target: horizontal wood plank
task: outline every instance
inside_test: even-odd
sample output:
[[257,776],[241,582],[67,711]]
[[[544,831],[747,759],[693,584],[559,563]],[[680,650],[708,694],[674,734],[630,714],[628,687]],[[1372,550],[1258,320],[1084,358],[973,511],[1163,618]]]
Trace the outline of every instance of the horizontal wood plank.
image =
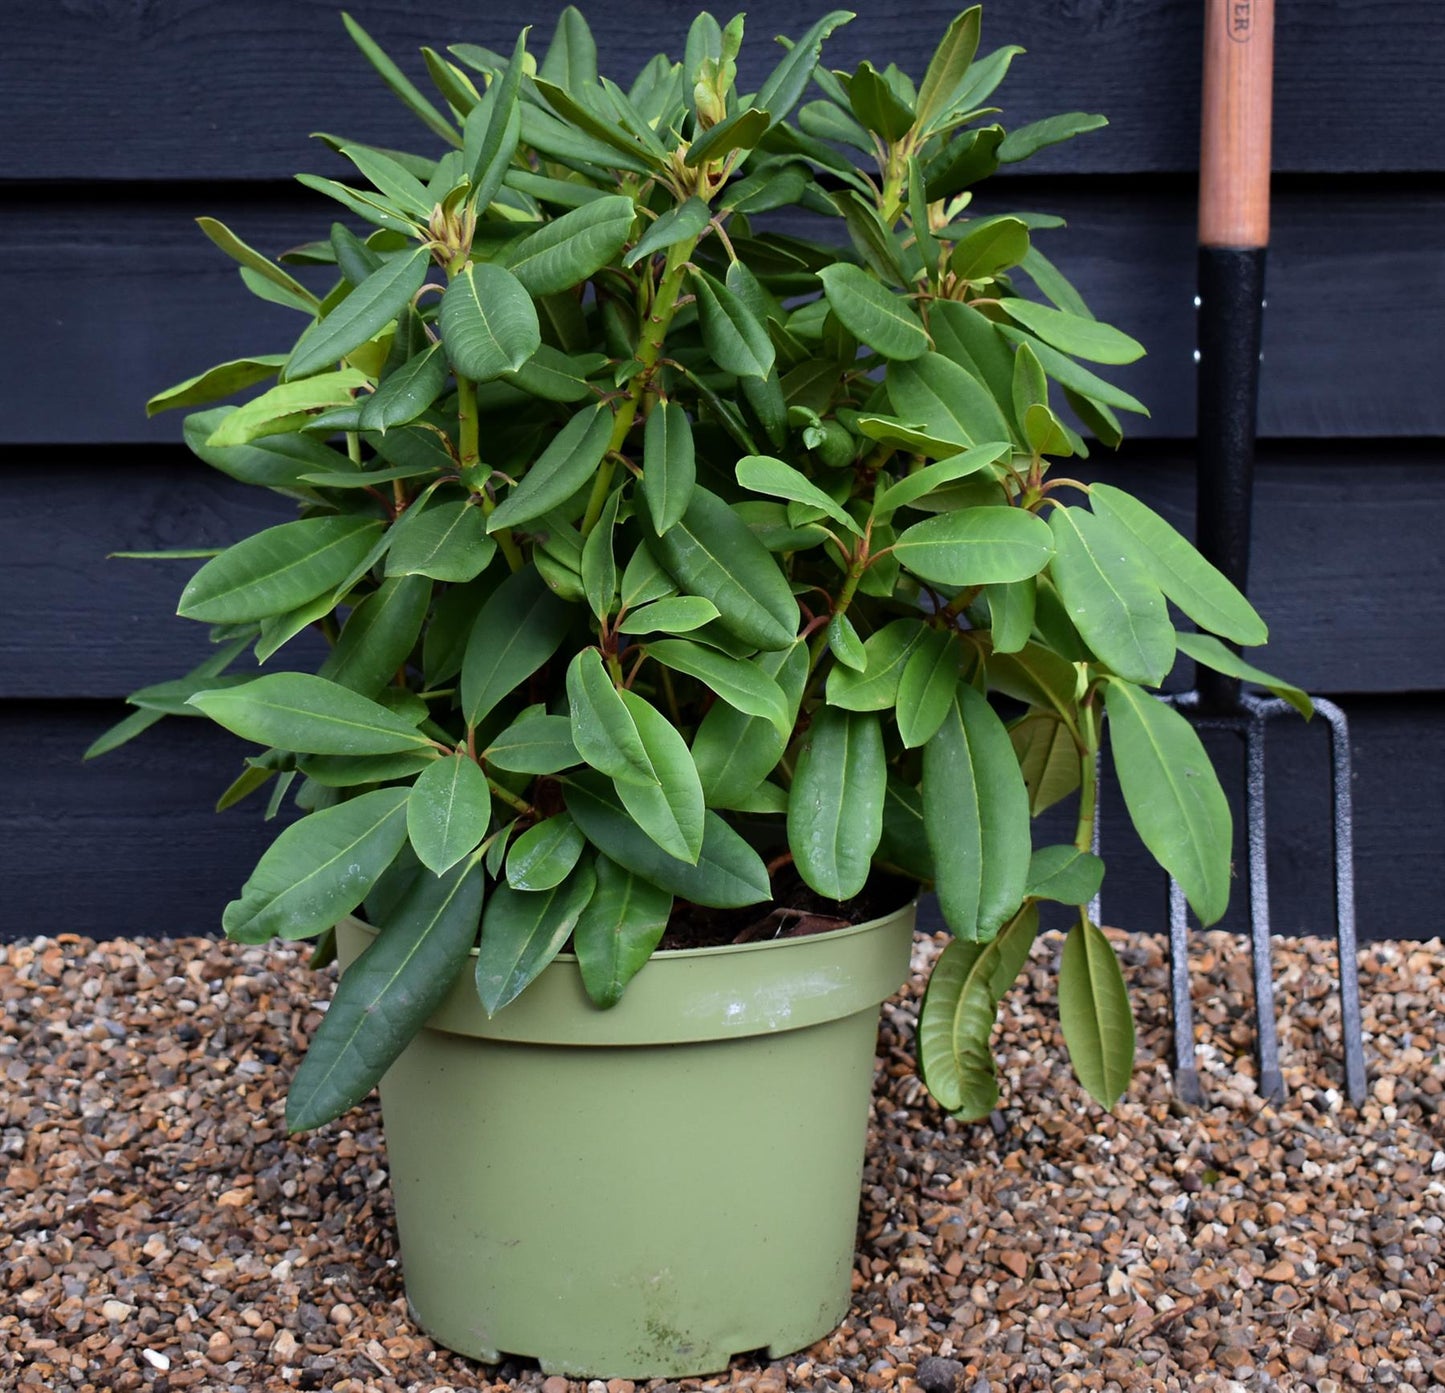
[[[198,722],[169,720],[126,747],[87,765],[79,753],[120,711],[104,705],[63,707],[0,704],[0,756],[8,775],[0,784],[0,845],[5,846],[6,892],[0,905],[0,939],[43,933],[157,936],[216,932],[225,902],[234,896],[277,825],[263,825],[257,801],[214,816],[209,807],[239,768],[240,743]],[[1438,790],[1445,781],[1445,709],[1438,700],[1363,699],[1348,703],[1355,749],[1356,866],[1361,937],[1426,938],[1438,933]],[[1269,749],[1273,923],[1279,933],[1331,933],[1328,757],[1321,729],[1290,721],[1272,728]],[[1167,921],[1163,878],[1147,859],[1122,813],[1111,777],[1104,782],[1105,920],[1130,929],[1163,931]],[[1036,846],[1072,838],[1062,818],[1035,826]],[[1226,928],[1246,927],[1244,885],[1238,882]],[[936,907],[925,906],[924,924],[938,927]],[[1237,774],[1226,777],[1237,798]]]
[[[170,446],[162,450],[78,454],[60,449],[16,453],[5,471],[7,505],[0,522],[0,682],[0,699],[45,696],[112,698],[187,670],[207,653],[206,626],[173,617],[176,599],[197,562],[106,560],[108,551],[222,545],[295,515],[287,500],[232,483]],[[1445,463],[1418,448],[1356,453],[1300,447],[1268,450],[1259,469],[1252,592],[1274,633],[1273,643],[1258,655],[1262,666],[1325,693],[1445,689],[1445,558],[1436,521],[1445,511]],[[1137,445],[1091,472],[1146,498],[1186,532],[1191,528],[1194,472],[1182,455]],[[303,635],[274,660],[275,665],[301,665],[317,653]]]
[[[0,178],[275,180],[311,164],[306,135],[321,128],[391,146],[430,138],[388,94],[345,36],[334,4],[283,0],[154,0],[144,5],[106,0],[74,5],[24,0],[6,7],[6,43],[0,47],[0,91],[7,139],[0,153]],[[1113,123],[1105,132],[1041,156],[1035,168],[1084,171],[1175,171],[1195,168],[1197,159],[1201,25],[1199,0],[1016,0],[985,8],[984,50],[1010,42],[1027,48],[1000,94],[1010,125],[1066,110],[1103,111]],[[1445,169],[1445,125],[1436,119],[1437,59],[1445,40],[1445,7],[1399,0],[1337,0],[1334,4],[1280,6],[1276,49],[1275,168],[1290,171]],[[533,50],[543,49],[562,3],[546,0],[525,8],[447,5],[438,0],[354,0],[349,8],[420,85],[429,87],[417,49],[464,40],[509,49],[520,19],[533,23]],[[864,57],[920,75],[959,0],[922,0],[918,3],[860,6],[860,17],[836,35],[826,54],[829,66],[850,68]],[[627,80],[657,42],[680,56],[692,7],[664,6],[638,35],[637,11],[619,0],[596,0],[585,8],[599,36],[603,72]],[[799,32],[813,14],[783,0],[762,0],[750,7],[742,65],[744,86],[759,81],[779,54],[771,36]]]
[[[151,394],[227,358],[286,349],[300,330],[299,315],[248,295],[231,264],[192,225],[197,212],[220,217],[258,247],[273,253],[327,231],[334,205],[310,195],[189,192],[148,199],[131,193],[99,205],[75,194],[38,197],[0,224],[0,303],[45,305],[26,333],[0,336],[0,443],[175,441],[180,423],[173,414],[146,421],[143,403]],[[1445,261],[1437,253],[1445,194],[1398,191],[1388,195],[1346,190],[1334,195],[1287,191],[1276,200],[1261,388],[1261,432],[1274,437],[1399,437],[1445,435],[1445,395],[1438,391],[1438,344],[1445,340]],[[1184,438],[1193,432],[1195,252],[1192,197],[1178,188],[1158,193],[1130,186],[1095,192],[1073,183],[1029,182],[979,199],[982,212],[1027,208],[1064,214],[1070,229],[1040,234],[1040,243],[1076,281],[1097,314],[1137,336],[1151,352],[1126,369],[1105,371],[1151,407],[1149,422],[1130,417],[1129,428],[1154,437]],[[838,235],[837,224],[811,223],[815,236]]]

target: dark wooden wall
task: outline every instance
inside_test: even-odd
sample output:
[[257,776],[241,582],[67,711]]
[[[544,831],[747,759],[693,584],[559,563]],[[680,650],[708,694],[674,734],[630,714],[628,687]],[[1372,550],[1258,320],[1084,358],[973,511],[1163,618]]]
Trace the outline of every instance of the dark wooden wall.
[[[236,742],[195,722],[170,721],[98,764],[80,765],[84,745],[119,714],[125,692],[176,673],[205,647],[200,628],[170,617],[187,564],[106,561],[108,550],[226,543],[287,508],[233,486],[193,461],[179,444],[179,416],[144,419],[148,394],[229,356],[275,350],[295,319],[250,297],[190,219],[209,213],[272,253],[326,228],[332,208],[289,181],[296,171],[335,172],[338,163],[306,133],[326,129],[385,145],[413,141],[416,131],[345,38],[332,0],[9,1],[0,13],[0,171],[6,210],[0,217],[0,427],[5,505],[0,512],[0,934],[208,932],[269,834],[249,805],[217,818],[208,809],[239,763]],[[1275,210],[1263,379],[1254,594],[1277,636],[1266,664],[1341,702],[1353,720],[1361,930],[1367,937],[1438,934],[1434,891],[1445,817],[1445,576],[1440,543],[1444,511],[1445,123],[1437,113],[1445,9],[1431,0],[1279,0]],[[1065,213],[1072,229],[1046,244],[1101,314],[1144,340],[1151,355],[1121,376],[1155,413],[1117,459],[1099,464],[1187,527],[1192,507],[1193,181],[1198,135],[1199,0],[996,0],[985,11],[985,43],[1027,46],[1000,95],[1010,126],[1062,109],[1106,112],[1109,129],[1043,155],[985,202]],[[1279,727],[1270,760],[1276,927],[1317,933],[1330,925],[1327,761],[1322,730]],[[422,80],[418,47],[467,39],[500,48],[527,19],[542,42],[561,5],[453,6],[433,0],[353,0],[350,10]],[[953,3],[865,3],[829,51],[835,67],[867,57],[920,71]],[[665,0],[642,23],[631,4],[592,3],[605,68],[625,77],[659,40],[678,51],[693,7]],[[1141,927],[1162,924],[1163,889],[1107,799],[1108,919]],[[824,5],[752,4],[744,73],[764,64],[775,31],[798,32]]]

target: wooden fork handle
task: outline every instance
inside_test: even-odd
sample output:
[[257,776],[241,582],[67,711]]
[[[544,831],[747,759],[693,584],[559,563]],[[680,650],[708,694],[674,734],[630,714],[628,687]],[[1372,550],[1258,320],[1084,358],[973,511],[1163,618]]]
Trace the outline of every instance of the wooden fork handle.
[[1268,245],[1270,185],[1274,0],[1206,0],[1200,176],[1199,243],[1202,247],[1256,248]]

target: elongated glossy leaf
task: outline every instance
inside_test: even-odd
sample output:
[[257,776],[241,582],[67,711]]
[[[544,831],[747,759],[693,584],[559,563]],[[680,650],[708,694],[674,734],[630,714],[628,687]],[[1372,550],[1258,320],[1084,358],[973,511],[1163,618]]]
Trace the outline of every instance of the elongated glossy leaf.
[[646,121],[625,108],[629,106],[626,95],[603,79],[604,92],[593,89],[574,94],[541,78],[534,85],[562,120],[561,131],[579,136],[600,149],[600,154],[582,155],[579,147],[564,137],[561,147],[553,146],[562,157],[572,154],[590,163],[621,167],[647,173],[657,170],[665,161],[665,150],[656,134]]
[[533,463],[518,485],[495,510],[487,522],[490,532],[532,521],[555,509],[574,495],[590,480],[607,451],[614,424],[613,413],[606,404],[582,409],[574,416]]
[[1080,365],[1040,340],[1008,325],[999,325],[995,328],[1001,336],[1017,344],[1027,343],[1049,376],[1066,388],[1104,405],[1148,416],[1148,410],[1138,399]]
[[767,870],[757,852],[714,813],[705,813],[702,849],[695,865],[667,854],[636,824],[607,780],[598,774],[579,773],[566,776],[563,789],[567,807],[590,841],[610,858],[647,881],[695,903],[718,907],[736,907],[768,899],[772,894]]
[[944,1109],[965,1120],[982,1120],[997,1106],[998,1089],[989,1045],[1000,1001],[1024,967],[1037,932],[1037,906],[1030,905],[1021,910],[989,945],[952,941],[936,962],[919,1016],[918,1049],[920,1071],[929,1090]]
[[957,454],[951,454],[900,479],[885,490],[876,504],[875,513],[886,516],[897,509],[912,503],[944,485],[979,472],[1006,457],[1013,448],[1007,441],[982,444]]
[[660,780],[631,712],[604,667],[597,649],[587,648],[576,654],[568,668],[566,681],[573,746],[589,765],[619,782],[656,786]]
[[675,596],[654,601],[630,612],[617,626],[620,632],[628,634],[646,634],[656,632],[675,634],[691,632],[719,618],[717,607],[703,597],[687,596]]
[[314,783],[330,788],[355,788],[363,785],[393,782],[415,776],[441,757],[436,751],[417,748],[410,751],[381,755],[346,756],[301,754],[297,760],[297,769]]
[[1042,149],[1070,139],[1080,134],[1107,126],[1109,121],[1103,115],[1080,113],[1064,113],[1025,125],[1009,132],[999,149],[998,156],[1000,163],[1015,163],[1028,158]]
[[461,675],[462,708],[468,724],[475,726],[521,683],[556,652],[571,625],[573,615],[568,605],[554,594],[531,565],[507,577],[492,594],[477,617],[468,640]]
[[954,18],[930,61],[918,91],[916,107],[916,123],[918,131],[926,133],[952,108],[964,85],[979,42],[981,22],[981,6],[972,6]]
[[598,75],[596,44],[585,18],[575,6],[568,5],[559,15],[550,44],[538,73],[546,80],[561,87],[573,90],[595,83]]
[[422,576],[392,577],[354,607],[331,654],[321,668],[319,675],[361,694],[374,697],[392,680],[398,669],[406,663],[418,641],[431,596],[431,583]]
[[1167,597],[1201,626],[1245,646],[1257,646],[1267,641],[1268,627],[1238,589],[1163,518],[1123,490],[1100,483],[1090,489],[1090,504],[1096,514],[1107,517],[1130,543],[1130,555],[1141,563]]
[[983,590],[989,607],[992,645],[995,652],[1004,653],[1018,652],[1027,642],[1033,629],[1037,588],[1033,577],[1004,585],[988,585]]
[[486,762],[506,771],[547,775],[575,765],[582,761],[571,739],[571,724],[567,717],[541,714],[524,716],[496,736],[483,753]]
[[207,562],[183,590],[177,612],[184,617],[211,623],[249,622],[292,610],[334,588],[369,551],[383,529],[380,522],[357,516],[322,516],[283,524],[252,535]]
[[319,302],[316,296],[280,266],[249,246],[225,225],[210,217],[200,217],[195,220],[203,232],[214,244],[244,268],[265,279],[285,294],[310,307],[315,307]]
[[390,58],[371,37],[349,14],[342,12],[342,20],[353,41],[396,96],[433,132],[452,145],[460,145],[460,137],[452,125],[405,76]]
[[906,618],[892,621],[869,637],[863,646],[864,666],[860,671],[837,665],[828,674],[826,693],[829,705],[852,711],[879,711],[892,707],[897,699],[900,680],[907,663],[922,640],[926,631],[922,621]]
[[409,793],[407,809],[408,838],[422,864],[440,876],[476,849],[489,828],[491,817],[490,794],[485,776],[475,762],[464,755],[454,755],[434,762],[418,776]]
[[685,165],[695,168],[708,162],[720,160],[735,150],[752,150],[765,135],[771,123],[769,112],[755,107],[736,111],[710,128],[690,145],[685,156]]
[[1104,862],[1091,853],[1065,844],[1041,848],[1033,853],[1029,863],[1026,891],[1028,896],[1073,905],[1086,905],[1098,892],[1104,873]]
[[448,364],[441,344],[433,344],[409,360],[383,381],[377,391],[363,401],[359,420],[362,430],[382,431],[414,421],[443,393],[448,381]]
[[700,269],[692,273],[691,280],[696,296],[700,328],[704,342],[714,362],[724,371],[740,377],[766,378],[775,361],[775,350],[766,329],[739,298],[724,284]]
[[755,105],[769,113],[772,125],[776,125],[786,119],[804,92],[818,61],[824,42],[833,31],[855,18],[851,12],[836,9],[821,17],[794,43],[760,87],[754,101]]
[[510,845],[506,863],[506,881],[513,889],[532,891],[549,890],[561,883],[578,863],[585,845],[585,838],[569,814],[561,812],[531,827]]
[[1201,741],[1186,718],[1135,685],[1111,678],[1105,688],[1110,747],[1119,784],[1133,824],[1152,855],[1177,881],[1204,926],[1221,919],[1229,899],[1232,834],[1231,811]]
[[866,883],[881,836],[887,772],[880,724],[876,715],[822,707],[816,714],[799,751],[789,798],[787,824],[789,845],[800,876],[818,893],[841,901],[858,894]]
[[375,791],[312,814],[284,829],[263,855],[238,898],[227,905],[222,920],[227,936],[240,942],[259,943],[274,937],[301,939],[324,931],[359,904],[404,843],[406,788],[388,788]]
[[1083,508],[1053,507],[1049,521],[1056,549],[1049,571],[1070,620],[1097,657],[1121,677],[1157,687],[1174,663],[1176,640],[1164,598],[1153,578],[1131,554],[1128,536],[1121,538],[1110,520]]
[[531,298],[510,271],[491,262],[469,264],[449,285],[441,301],[440,324],[448,358],[456,372],[477,382],[491,381],[507,372],[515,372],[535,353],[541,341],[539,320]]
[[255,357],[232,360],[221,364],[155,395],[146,402],[146,413],[149,418],[164,411],[207,403],[233,394],[255,383],[274,377],[285,360],[284,355],[259,355]]
[[1084,319],[1057,309],[1018,298],[1004,298],[999,306],[1016,322],[1045,342],[1065,353],[1096,362],[1119,365],[1130,363],[1145,355],[1143,346],[1122,331],[1093,319]]
[[309,472],[355,468],[346,456],[303,434],[285,434],[256,437],[243,444],[229,447],[211,447],[207,442],[227,417],[235,412],[236,408],[220,407],[186,416],[183,427],[183,434],[187,447],[207,465],[241,482],[283,491],[310,494],[300,480]]
[[925,196],[931,202],[949,197],[996,172],[998,165],[997,151],[1006,135],[1003,128],[996,124],[973,130],[951,141],[925,168]]
[[902,531],[894,543],[894,554],[902,565],[924,580],[958,586],[1008,583],[1034,576],[1050,563],[1055,545],[1043,520],[1023,509],[1004,506],[981,506],[933,516]]
[[642,830],[666,853],[695,865],[702,848],[704,833],[704,800],[699,778],[687,744],[673,724],[639,695],[625,689],[618,693],[634,724],[656,778],[654,782],[614,779],[617,793]]
[[710,600],[720,612],[722,624],[735,635],[766,651],[790,647],[798,628],[798,608],[790,587],[777,562],[736,513],[723,500],[703,488],[695,489],[682,520],[650,543],[665,568],[684,591]]
[[616,1004],[629,981],[646,962],[662,938],[672,909],[673,895],[599,854],[595,860],[596,890],[577,922],[573,933],[574,947],[587,993],[597,1007],[606,1008]]
[[306,753],[345,755],[368,755],[423,748],[431,743],[408,720],[376,702],[324,678],[304,673],[283,672],[256,678],[241,685],[199,692],[188,703],[240,737],[264,745]]
[[978,228],[970,232],[956,243],[950,257],[950,268],[958,279],[973,282],[990,279],[1020,263],[1028,252],[1030,244],[1027,227],[1017,218],[989,218]]
[[504,373],[501,380],[543,400],[561,402],[572,402],[586,399],[594,393],[587,379],[606,365],[605,356],[598,354],[570,357],[544,342],[526,363],[514,373]]
[[798,470],[778,459],[764,455],[749,455],[738,460],[735,471],[738,483],[753,492],[790,500],[818,509],[856,535],[862,536],[862,530],[853,518],[833,499]]
[[[936,301],[930,311],[930,327],[938,352],[960,367],[985,386],[996,408],[1011,401],[1014,356],[997,325],[972,306],[953,301]],[[983,437],[1002,440],[1009,437],[1008,431],[991,437]]]
[[613,195],[597,200],[544,223],[508,250],[505,264],[525,290],[535,297],[557,293],[579,285],[618,256],[629,235],[637,211],[631,198],[624,195]]
[[1080,756],[1076,743],[1067,726],[1059,719],[1049,713],[1030,713],[1012,725],[1009,732],[1028,792],[1031,817],[1035,817],[1070,794],[1079,786],[1081,777]]
[[901,419],[924,427],[932,436],[957,442],[962,447],[1010,438],[1009,426],[991,392],[965,368],[939,353],[927,353],[911,362],[892,362],[887,371],[888,396]]
[[885,357],[894,360],[914,360],[929,351],[929,339],[922,323],[910,305],[861,268],[842,262],[823,268],[818,274],[824,285],[828,302],[841,322],[864,343]]
[[711,210],[703,200],[693,196],[661,216],[651,224],[624,258],[623,264],[628,267],[673,245],[697,237],[711,220]]
[[284,377],[290,382],[327,369],[375,336],[402,313],[424,281],[431,261],[428,249],[422,248],[386,261],[337,306],[302,335],[285,366]]
[[1112,947],[1103,932],[1085,917],[1071,931],[1064,945],[1059,974],[1059,1010],[1061,1027],[1076,1075],[1090,1095],[1105,1108],[1111,1108],[1128,1088],[1134,1060],[1135,1032],[1126,986]]
[[924,628],[919,634],[900,672],[896,699],[898,732],[906,748],[916,748],[927,744],[943,723],[954,703],[960,673],[958,643],[952,634],[938,630]]
[[759,669],[776,680],[788,700],[788,728],[782,729],[766,718],[749,716],[726,703],[716,703],[704,716],[693,741],[693,754],[708,806],[737,809],[749,801],[782,757],[791,735],[808,670],[807,646],[799,642],[785,650],[760,654],[755,661]]
[[956,700],[939,729],[925,747],[922,786],[925,823],[936,870],[935,886],[946,922],[961,940],[988,941],[1018,908],[1024,893],[1030,847],[1028,797],[1007,732],[985,698],[965,684],[959,687]]
[[518,96],[526,65],[525,45],[528,30],[524,28],[517,36],[511,58],[504,71],[495,77],[484,98],[469,112],[464,126],[462,166],[467,172],[471,188],[468,201],[470,208],[484,211],[497,195],[516,149],[521,130]]
[[424,576],[447,582],[466,582],[480,574],[494,557],[498,544],[487,534],[485,517],[481,508],[466,501],[448,501],[409,509],[394,529],[393,539],[386,558],[387,576]]
[[698,679],[725,702],[742,712],[767,719],[781,730],[791,729],[792,720],[788,700],[778,682],[753,660],[733,658],[714,649],[683,639],[659,639],[647,644],[647,651],[650,657],[668,667]]
[[312,415],[330,407],[352,404],[354,390],[370,384],[368,377],[356,368],[348,368],[296,382],[282,382],[236,409],[213,417],[217,424],[204,443],[214,449],[243,445],[260,437],[298,430],[308,422]]
[[480,864],[464,863],[442,877],[422,874],[362,955],[347,969],[288,1089],[286,1108],[287,1129],[292,1134],[324,1125],[362,1101],[446,997],[475,943],[482,909],[484,879]]
[[519,891],[504,883],[495,888],[483,914],[476,977],[477,993],[489,1018],[515,999],[553,959],[566,941],[595,887],[593,866],[585,863],[577,867],[561,884],[542,892]]
[[855,71],[847,88],[852,112],[862,126],[891,143],[899,141],[915,123],[915,111],[871,64],[865,60]]
[[392,157],[373,147],[349,144],[342,146],[340,152],[355,165],[359,172],[390,202],[408,214],[424,221],[430,217],[435,202],[428,197],[426,188],[420,179]]
[[643,474],[642,484],[652,524],[658,534],[665,532],[681,520],[691,499],[696,480],[695,453],[691,426],[685,411],[680,405],[672,402],[662,402],[655,406],[647,419],[644,435]]
[[1212,670],[1259,685],[1290,704],[1307,720],[1314,715],[1314,706],[1310,697],[1302,690],[1252,665],[1211,635],[1179,632],[1175,637],[1180,651]]

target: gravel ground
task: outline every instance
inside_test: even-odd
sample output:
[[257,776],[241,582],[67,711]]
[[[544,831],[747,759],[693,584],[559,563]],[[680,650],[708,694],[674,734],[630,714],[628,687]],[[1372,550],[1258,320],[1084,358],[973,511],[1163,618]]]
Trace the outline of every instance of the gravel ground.
[[[1442,943],[1367,945],[1360,958],[1373,1097],[1358,1113],[1340,1099],[1338,1012],[1328,942],[1280,940],[1276,959],[1288,1101],[1277,1109],[1259,1102],[1252,1081],[1248,956],[1237,941],[1212,933],[1198,942],[1195,981],[1208,1109],[1191,1113],[1170,1102],[1166,970],[1160,939],[1120,937],[1140,1024],[1139,1062],[1128,1100],[1107,1117],[1084,1099],[1068,1072],[1052,1008],[1057,936],[1036,944],[1027,984],[1010,998],[996,1044],[1004,1087],[1002,1131],[943,1120],[925,1097],[912,1061],[915,985],[885,1009],[852,1309],[844,1328],[808,1351],[771,1366],[741,1357],[727,1375],[680,1386],[983,1393],[991,1389],[1245,1389],[1445,1386],[1445,1017]],[[556,1393],[634,1393],[631,1382],[572,1384],[523,1365],[487,1370],[437,1349],[408,1322],[393,1245],[391,1205],[378,1114],[372,1103],[318,1134],[288,1142],[282,1124],[283,1085],[328,988],[290,945],[246,949],[206,940],[103,942],[64,935],[0,947],[0,1065],[6,1077],[0,1163],[0,1388],[23,1390],[325,1389],[345,1393],[521,1388]],[[920,967],[939,945],[919,940]]]

